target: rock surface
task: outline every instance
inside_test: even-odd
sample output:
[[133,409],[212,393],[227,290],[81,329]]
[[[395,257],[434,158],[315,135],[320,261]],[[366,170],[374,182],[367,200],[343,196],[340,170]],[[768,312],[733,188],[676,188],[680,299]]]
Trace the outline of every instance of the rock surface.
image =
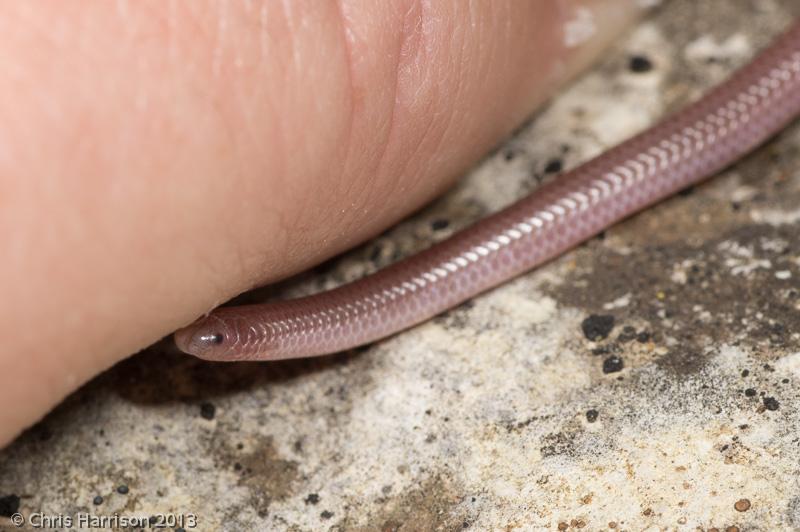
[[[0,510],[55,515],[196,515],[198,530],[777,530],[800,529],[800,231],[800,123],[720,176],[625,222],[552,263],[421,326],[365,349],[317,360],[262,364],[215,365],[180,355],[166,342],[153,346],[91,382],[0,454]],[[696,97],[741,64],[800,13],[794,0],[676,0],[658,9],[618,42],[616,48],[468,175],[456,190],[377,240],[300,278],[247,298],[295,296],[353,280],[427,246],[525,194],[563,168],[573,167]]]

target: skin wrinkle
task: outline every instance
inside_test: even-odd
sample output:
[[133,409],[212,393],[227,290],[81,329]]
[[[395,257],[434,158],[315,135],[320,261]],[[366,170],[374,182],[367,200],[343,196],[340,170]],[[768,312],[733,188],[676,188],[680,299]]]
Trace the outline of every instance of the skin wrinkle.
[[[431,137],[432,144],[428,150],[430,154],[428,163],[439,164],[439,160],[445,159],[444,155],[449,151],[446,141],[456,117],[456,109],[458,109],[458,104],[454,105],[434,105],[435,111],[432,116],[432,121],[437,124],[432,130],[437,133]],[[447,96],[454,102],[461,102],[463,99],[463,93],[465,86],[463,81],[464,77],[463,72],[459,68],[454,68],[455,75],[448,79],[448,86],[452,86],[452,97]],[[437,91],[437,101],[442,99],[446,96]],[[453,31],[454,39],[458,31]],[[456,47],[460,50],[462,46]],[[467,130],[467,127],[462,128]]]
[[[415,13],[420,12],[421,6],[419,0],[412,0],[402,18],[404,22],[399,26],[400,30],[397,39],[397,51],[394,56],[396,63],[393,78],[386,83],[392,90],[391,103],[386,126],[386,138],[377,143],[382,147],[374,167],[365,174],[366,181],[362,186],[356,187],[357,180],[352,181],[355,192],[352,202],[354,208],[366,209],[372,205],[382,206],[386,204],[383,198],[391,197],[401,191],[399,187],[414,188],[416,179],[405,172],[410,158],[406,150],[398,151],[403,145],[413,141],[419,144],[415,138],[404,137],[398,138],[395,134],[397,123],[396,119],[399,102],[398,97],[401,77],[406,70],[407,62],[416,62],[418,53],[409,53],[409,49],[420,45],[419,34],[415,35],[414,28],[419,27],[419,22],[410,24],[408,19],[416,19]],[[361,221],[356,217],[352,217],[342,233],[346,235],[351,234],[351,230],[360,227]],[[373,176],[384,175],[383,183],[375,183]]]
[[127,22],[130,17],[130,12],[127,0],[116,0],[115,3],[117,14],[122,20],[123,23]]
[[[339,177],[336,182],[342,183],[342,176],[347,175],[349,166],[350,155],[353,142],[353,131],[356,111],[354,103],[355,86],[354,63],[355,59],[350,42],[351,38],[350,24],[343,5],[343,0],[334,0],[339,24],[339,32],[341,36],[341,44],[343,52],[345,56],[345,63],[347,94],[347,121],[344,133],[342,135],[343,156],[338,167],[338,173]],[[352,188],[348,187],[345,190],[345,194],[349,194]]]
[[[403,30],[404,38],[402,42],[400,52],[401,58],[398,64],[397,75],[396,107],[395,116],[398,110],[409,110],[420,98],[420,92],[425,89],[430,67],[423,70],[422,65],[428,63],[431,56],[431,47],[429,43],[429,36],[425,29],[431,17],[429,4],[423,0],[415,0],[412,5],[415,9],[409,11],[409,15],[415,22],[412,28],[408,27],[408,17],[403,24]],[[414,13],[419,13],[415,17]]]
[[[234,122],[236,113],[225,110],[226,107],[235,105],[235,99],[226,97],[229,93],[236,94],[237,82],[232,80],[225,97],[214,98],[211,103],[221,127],[216,130],[226,135],[227,141],[222,143],[233,156],[229,158],[230,164],[226,173],[226,179],[232,180],[232,186],[236,187],[247,188],[247,155],[243,153],[241,138],[243,131],[237,127]],[[240,278],[246,276],[248,269],[248,257],[253,255],[247,246],[237,245],[232,247],[224,262],[220,262],[219,266],[215,266],[213,261],[207,264],[208,271],[213,273],[209,279],[223,279],[228,271]],[[231,242],[237,242],[236,233],[236,225],[232,223],[223,223],[224,230],[227,236],[224,241]],[[225,218],[234,218],[238,211],[232,210],[224,213]],[[248,196],[247,201],[251,201],[259,196]],[[230,293],[226,296],[236,295],[234,293]],[[218,68],[224,68],[221,63]]]
[[[285,136],[282,126],[275,130],[274,125],[283,126],[276,102],[276,93],[268,89],[266,82],[269,78],[269,66],[280,64],[277,57],[269,51],[277,46],[270,38],[268,8],[268,1],[261,1],[258,22],[258,63],[265,74],[256,76],[258,90],[254,91],[253,100],[266,107],[266,115],[271,118],[270,122],[273,126],[273,140],[277,139],[283,144],[272,149],[267,158],[267,146],[255,132],[256,128],[255,115],[246,108],[240,109],[240,116],[246,117],[247,123],[252,124],[254,129],[252,138],[256,156],[253,160],[257,165],[257,175],[267,175],[277,185],[284,188],[287,181],[286,162],[283,156],[287,154]],[[268,213],[274,219],[273,223],[263,223],[262,227],[272,227],[272,231],[268,233],[262,229],[262,240],[271,242],[288,247],[285,243],[290,242],[289,234],[293,226],[283,211],[269,208],[267,196],[258,193],[258,188],[254,185],[242,201],[261,198],[262,203],[261,212]],[[274,258],[270,257],[271,248],[255,248],[255,255],[250,242],[240,242],[240,249],[243,254],[246,248],[250,253],[252,258],[248,260],[249,270],[257,272],[256,278],[268,277],[269,272],[279,270]],[[257,280],[252,278],[246,288],[251,288],[258,284]],[[282,64],[279,70],[286,72]],[[273,168],[271,173],[268,169],[270,164]]]
[[[261,194],[257,183],[253,183],[252,193],[242,199],[248,202],[254,198],[262,198],[263,204],[261,212],[270,214],[275,222],[261,224],[265,228],[271,228],[263,236],[263,240],[272,243],[269,247],[253,247],[250,242],[240,241],[241,251],[248,250],[252,258],[247,261],[250,271],[257,274],[243,277],[250,280],[240,289],[251,288],[258,284],[257,278],[268,277],[269,272],[282,271],[272,251],[276,248],[285,250],[289,257],[297,256],[300,252],[292,246],[295,241],[288,236],[301,220],[288,218],[287,213],[279,209],[273,209],[269,204],[270,196]],[[256,100],[265,107],[270,125],[270,157],[262,157],[262,152],[255,160],[265,165],[257,174],[266,176],[273,182],[273,188],[287,189],[291,187],[289,167],[286,157],[292,156],[292,152],[289,148],[287,125],[282,112],[284,95],[282,91],[270,90],[263,84],[264,90],[258,93]],[[277,71],[279,76],[285,79],[291,70],[285,60],[280,43],[271,38],[270,20],[268,8],[269,2],[263,1],[258,24],[260,61],[267,75],[271,66]],[[287,7],[283,2],[281,13],[282,17],[274,17],[275,34],[292,34]],[[263,140],[254,135],[254,145],[260,147],[259,152],[268,148]],[[250,117],[249,109],[243,108],[238,115]],[[299,217],[303,214],[300,209],[294,213]],[[270,77],[266,75],[262,78],[266,82]],[[289,41],[289,47],[294,48],[293,42]],[[271,165],[272,171],[267,170]]]
[[[509,4],[500,7],[503,11],[495,15],[505,27],[500,39],[492,43],[493,49],[491,56],[501,63],[506,71],[511,72],[511,81],[506,88],[506,92],[503,97],[515,101],[524,101],[527,88],[522,73],[527,66],[520,67],[512,64],[510,55],[501,51],[512,45],[511,40],[514,33],[520,33],[512,25],[514,17]],[[484,68],[479,75],[479,79],[486,80],[490,77],[490,64],[484,63]],[[498,99],[487,98],[487,104],[495,108],[498,112],[502,110]],[[543,68],[544,72],[539,72],[540,79],[552,71],[552,62],[548,62]],[[545,48],[541,53],[556,56],[564,51],[557,48],[549,50]],[[541,17],[541,9],[536,14]],[[503,112],[508,116],[508,111]],[[481,43],[485,42],[481,39]]]
[[[352,179],[347,187],[343,191],[344,197],[350,198],[350,209],[359,210],[366,212],[369,208],[382,205],[383,201],[374,201],[391,195],[387,192],[381,195],[380,186],[376,186],[375,177],[382,174],[382,160],[390,148],[392,137],[394,109],[395,105],[393,96],[391,100],[393,103],[388,106],[386,125],[380,128],[384,138],[373,142],[379,146],[377,156],[370,156],[368,161],[360,171],[358,178]],[[349,235],[359,228],[361,224],[357,216],[352,216],[347,220],[346,225],[342,227],[341,236],[347,239]],[[396,94],[396,78],[380,84],[392,87],[393,95]],[[351,61],[355,62],[356,56],[351,47],[350,52]],[[398,55],[394,54],[389,61],[393,61]],[[350,5],[343,0],[340,5]],[[353,91],[360,90],[353,84]],[[350,23],[350,32],[354,32]],[[355,67],[351,65],[351,73]],[[382,95],[381,90],[376,93]],[[351,134],[351,141],[354,140]]]
[[[269,209],[268,199],[259,193],[257,186],[244,176],[251,175],[264,175],[267,170],[266,163],[270,158],[267,147],[260,139],[255,116],[250,110],[262,103],[266,104],[274,116],[275,108],[270,98],[270,91],[265,90],[266,71],[261,76],[266,60],[259,47],[252,64],[237,54],[235,48],[246,50],[251,49],[239,41],[233,41],[233,53],[236,61],[242,61],[241,65],[232,64],[235,74],[249,67],[253,70],[253,75],[249,77],[252,87],[248,90],[245,84],[237,81],[241,76],[230,75],[233,80],[230,84],[231,104],[235,108],[231,115],[239,118],[241,125],[236,132],[236,139],[231,141],[229,145],[236,155],[234,159],[237,170],[230,177],[236,179],[235,185],[247,190],[241,200],[242,209],[246,208],[248,202],[256,202],[261,205],[260,210],[275,220],[274,225],[282,229],[285,238],[288,226],[282,221],[283,213]],[[254,254],[249,243],[235,247],[235,265],[237,277],[245,279],[249,272],[256,268],[261,268],[266,271],[275,267],[274,262],[265,257],[263,252]],[[236,243],[236,229],[234,223],[227,223],[228,240]],[[230,214],[235,217],[240,209],[233,209]],[[234,131],[232,127],[229,133],[233,136]],[[271,235],[273,242],[275,237]],[[219,272],[221,278],[223,272]]]
[[[465,38],[465,25],[462,21],[462,16],[458,11],[454,19],[457,25],[450,34],[450,40],[448,44],[448,51],[455,48],[455,53],[448,53],[450,63],[446,69],[455,74],[450,82],[453,88],[451,99],[455,102],[465,101],[464,92],[467,87],[464,79],[470,79],[468,75],[472,66],[472,62],[467,62],[463,60],[466,55],[465,48],[469,47],[469,39]],[[449,151],[446,141],[450,135],[451,129],[456,121],[456,111],[460,105],[443,105],[436,107],[445,109],[443,113],[443,125],[440,129],[441,133],[436,140],[436,144],[433,146],[432,153],[436,154],[434,158],[442,158],[443,152]],[[476,88],[480,86],[483,80],[478,80]],[[490,13],[496,8],[492,6]],[[445,95],[440,95],[441,99]]]
[[288,37],[290,44],[289,48],[292,52],[291,57],[293,66],[294,65],[297,69],[301,62],[298,56],[298,50],[299,48],[294,38],[295,32],[295,27],[292,23],[292,11],[291,6],[292,0],[280,0],[281,10],[284,19],[285,25],[289,29],[284,35]]
[[[178,48],[176,42],[178,20],[178,0],[168,0],[167,14],[163,19],[165,22],[165,33],[167,41],[166,45],[167,49],[167,56],[171,64],[175,64],[177,62],[178,54]],[[157,14],[153,16],[160,16]]]
[[[345,51],[348,80],[350,108],[347,138],[343,144],[346,149],[345,163],[337,175],[337,180],[340,197],[349,198],[351,210],[365,210],[372,205],[371,194],[376,188],[374,178],[379,174],[371,156],[362,165],[349,165],[357,142],[353,134],[356,124],[361,125],[368,119],[366,115],[373,99],[377,100],[382,98],[382,90],[374,91],[374,97],[362,89],[364,83],[363,76],[358,74],[371,65],[370,50],[359,49],[356,45],[366,37],[358,35],[352,15],[348,13],[351,9],[357,14],[359,8],[344,0],[336,0],[341,24],[342,45]],[[345,237],[360,225],[358,216],[350,216],[340,233]],[[380,126],[381,138],[374,142],[384,151],[388,144],[389,126]],[[367,103],[357,104],[360,93],[362,99],[367,99]]]
[[417,155],[426,143],[429,137],[431,131],[434,126],[434,118],[432,117],[424,123],[423,128],[417,136],[417,140],[406,155],[400,162],[402,166],[399,168],[398,175],[405,175],[412,183],[411,185],[400,179],[395,179],[390,183],[391,187],[386,194],[387,197],[396,193],[402,193],[405,188],[412,188],[420,179],[423,172],[419,171],[410,172],[409,167],[413,161],[417,161]]
[[[409,188],[415,188],[424,175],[426,167],[437,164],[438,150],[447,131],[448,116],[452,117],[454,105],[438,105],[439,101],[443,99],[443,95],[436,84],[428,84],[434,72],[429,68],[425,72],[424,81],[430,93],[429,107],[430,111],[421,114],[425,121],[422,126],[424,134],[413,146],[408,147],[402,163],[402,172],[407,173],[411,165],[423,168],[410,171]],[[450,73],[455,72],[457,76],[459,68],[452,68],[446,64],[437,67],[447,73],[442,76],[443,84],[450,88],[454,81]],[[443,48],[430,45],[424,47],[425,52],[429,57],[436,53],[443,54]],[[454,95],[451,100],[455,102],[459,102],[460,83],[456,82]],[[423,32],[423,38],[427,37],[428,41],[436,41],[435,32]],[[447,28],[437,33],[457,34],[456,28]],[[417,157],[421,150],[425,161],[424,165]],[[443,128],[441,117],[445,117]],[[443,111],[442,107],[451,107]]]
[[[351,101],[353,92],[346,83],[343,83],[341,74],[346,74],[349,63],[346,50],[341,46],[342,28],[340,15],[335,5],[325,4],[330,7],[328,19],[334,23],[318,28],[321,34],[333,38],[329,50],[335,60],[332,67],[321,66],[321,70],[328,68],[331,72],[332,80],[327,84],[335,90],[321,94],[319,106],[326,103],[337,111],[333,116],[329,133],[330,141],[322,145],[318,143],[306,143],[304,135],[296,135],[297,144],[307,150],[296,159],[313,161],[317,163],[303,170],[310,175],[318,175],[330,186],[326,191],[334,198],[340,198],[344,196],[340,189],[347,181],[345,172],[334,170],[344,162],[340,152],[342,132],[345,128],[339,121],[343,114],[345,123],[353,119],[352,106],[344,112],[340,112],[342,100],[336,99],[331,103],[332,96],[343,94],[346,99]],[[307,205],[307,209],[300,209],[295,214],[293,229],[320,223],[323,228],[336,228],[339,224],[338,220],[347,220],[340,210],[330,207],[337,204],[336,200],[320,204],[317,188],[306,189],[294,187],[290,200]],[[301,87],[305,87],[305,72],[317,69],[317,65],[322,59],[311,52],[309,64],[293,65],[298,83]],[[310,246],[315,235],[314,228],[309,226],[309,231],[302,233],[299,238],[290,243],[292,250],[297,250],[297,258]],[[302,24],[302,30],[307,32],[314,31],[319,20],[315,18]],[[317,119],[316,112],[320,114],[324,113],[324,108],[312,107],[312,118]],[[338,238],[338,233],[322,234],[323,242],[332,238]],[[326,148],[322,153],[317,152],[320,147]],[[311,218],[306,220],[308,213],[312,213]],[[300,101],[301,108],[305,102]]]
[[[234,157],[228,158],[232,166],[225,174],[227,179],[234,179],[233,188],[248,188],[249,181],[243,177],[248,173],[245,161],[246,154],[242,150],[246,142],[247,123],[251,123],[251,112],[244,112],[239,115],[245,127],[238,128],[232,122],[232,117],[239,106],[239,95],[243,87],[239,76],[232,75],[232,82],[224,85],[225,91],[216,90],[212,85],[204,91],[209,95],[201,97],[201,101],[206,101],[215,109],[215,113],[207,117],[217,116],[218,120],[207,118],[210,122],[216,122],[215,130],[224,132],[229,140],[223,143],[227,147],[225,151],[229,153],[233,150]],[[227,255],[224,261],[206,261],[208,283],[212,286],[222,287],[226,272],[233,271],[236,275],[244,277],[245,257],[253,257],[253,251],[241,243],[230,247],[232,253]],[[223,213],[224,218],[231,218],[230,222],[219,225],[228,233],[226,242],[234,243],[238,242],[235,232],[235,217],[239,210],[235,209]],[[262,196],[258,194],[247,194],[242,197],[242,201],[251,201]],[[218,67],[223,71],[233,66],[223,60]],[[229,288],[221,293],[230,296],[237,292]],[[261,85],[260,77],[253,76],[256,87]],[[190,83],[189,87],[204,87],[199,83]],[[204,264],[202,252],[198,257],[199,264]],[[269,267],[269,262],[264,261],[260,267]],[[213,70],[213,65],[207,65],[208,70]],[[251,158],[256,165],[258,158]],[[264,144],[258,142],[256,146]],[[177,70],[181,70],[179,64]]]
[[[432,130],[435,134],[429,136],[430,148],[425,147],[431,154],[427,159],[428,164],[439,164],[440,159],[439,150],[445,143],[445,139],[448,133],[454,117],[454,111],[437,111],[432,116],[432,125],[429,131]],[[416,179],[419,180],[421,172],[415,172]],[[453,98],[454,101],[458,101],[458,89],[456,89],[456,97]],[[414,162],[419,166],[419,161]],[[439,109],[438,105],[436,108]]]
[[[476,4],[474,0],[468,0],[467,3],[468,14],[469,14],[468,18],[470,29],[474,29],[477,24],[476,8]],[[479,43],[481,42],[479,39]],[[480,33],[479,36],[480,38]]]
[[266,2],[262,1],[258,19],[259,23],[259,48],[263,58],[268,56],[269,34],[267,25],[268,23],[268,11]]
[[[409,53],[405,45],[408,41],[404,42],[405,54],[408,58],[405,62],[405,67],[398,68],[397,95],[397,105],[406,110],[411,107],[407,105],[400,106],[400,102],[416,102],[419,98],[419,93],[427,87],[432,94],[425,108],[433,108],[430,112],[417,111],[423,120],[421,124],[416,125],[418,132],[411,145],[407,146],[399,163],[398,176],[404,175],[408,178],[402,183],[398,180],[392,183],[392,192],[410,188],[416,188],[420,180],[425,175],[425,170],[420,170],[409,171],[410,165],[415,164],[421,165],[416,157],[429,141],[431,131],[436,131],[436,122],[438,107],[432,102],[435,98],[435,90],[429,83],[432,72],[431,66],[425,69],[412,67],[429,63],[435,49],[430,32],[425,30],[426,25],[429,29],[431,25],[428,21],[434,20],[431,4],[424,0],[417,2],[419,12],[412,41],[413,53]],[[420,78],[416,85],[402,82],[404,77],[409,78]],[[426,163],[422,167],[427,167],[432,162],[433,156],[425,154]],[[413,91],[413,95],[403,98],[403,93]]]
[[[399,103],[398,96],[404,60],[406,61],[404,50],[412,37],[409,33],[408,24],[408,18],[413,17],[413,13],[420,9],[420,4],[418,0],[410,0],[408,8],[403,16],[403,21],[400,25],[396,55],[393,58],[396,64],[393,79],[388,83],[392,90],[386,124],[386,132],[379,151],[374,167],[374,175],[380,175],[384,173],[386,158],[395,142],[395,137],[394,133],[396,124],[395,119]],[[393,197],[401,181],[404,169],[402,166],[399,170],[390,170],[385,173],[390,177],[385,188],[382,192],[378,187],[368,185],[360,188],[359,196],[363,195],[363,200],[356,198],[357,204],[364,205],[376,204],[381,205],[380,198]],[[346,230],[350,231],[358,224],[357,220],[353,219]]]
[[212,54],[212,74],[214,78],[218,78],[221,73],[221,65],[227,38],[227,27],[228,7],[227,0],[217,0],[217,22],[213,49]]
[[[391,102],[387,119],[387,132],[377,159],[376,166],[376,173],[381,174],[386,163],[386,157],[393,144],[395,125],[395,118],[398,106],[398,95],[402,70],[405,59],[403,51],[409,39],[407,20],[409,16],[420,8],[419,0],[411,0],[404,16],[400,29],[397,52],[395,58],[396,66],[394,70],[394,78],[391,82],[392,93]],[[398,172],[395,178],[390,181],[387,196],[391,195],[397,184],[397,180],[400,176]]]
[[[515,79],[520,69],[513,68],[509,54],[502,53],[502,50],[507,49],[510,44],[511,35],[513,31],[511,24],[514,15],[510,11],[510,6],[507,4],[498,6],[496,18],[500,20],[505,27],[499,39],[493,44],[494,52],[490,55],[499,59],[505,71],[512,72]],[[490,65],[485,62],[484,69],[479,79],[486,80],[489,76]],[[511,92],[515,93],[514,87],[518,87],[519,83],[511,83]],[[489,99],[489,104],[495,107],[499,107],[497,102]],[[482,37],[478,40],[481,47],[484,40]],[[518,96],[514,93],[514,101],[518,101]]]
[[[279,154],[284,154],[287,158],[293,151],[288,140],[286,117],[278,110],[283,108],[285,94],[273,86],[273,97],[268,99],[271,105],[273,119],[271,123],[273,127],[271,131],[273,144],[277,144],[275,152]],[[290,65],[295,64],[296,55],[292,24],[290,18],[287,0],[282,0],[280,13],[282,20],[276,22],[279,29],[282,22],[284,29],[283,33],[288,35],[288,47],[292,50],[291,61],[287,64],[282,54],[270,55],[271,63],[276,65],[280,79],[286,79],[291,71]],[[282,158],[278,165],[278,171],[273,173],[273,179],[281,179],[283,188],[288,184],[283,176],[288,174],[288,161]],[[283,51],[277,42],[275,48],[279,51]],[[289,226],[283,229],[289,230]]]

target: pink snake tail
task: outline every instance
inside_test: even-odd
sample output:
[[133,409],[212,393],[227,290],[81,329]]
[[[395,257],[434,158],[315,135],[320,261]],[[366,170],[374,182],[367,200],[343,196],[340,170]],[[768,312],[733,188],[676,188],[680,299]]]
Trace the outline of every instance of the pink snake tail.
[[326,292],[298,299],[246,306],[219,308],[174,335],[180,350],[211,361],[270,360],[321,355],[345,350],[389,336],[419,323],[555,257],[632,214],[714,174],[759,145],[787,125],[800,111],[800,22],[796,23],[755,59],[701,99],[656,125],[534,191],[531,195],[422,252],[357,281]]

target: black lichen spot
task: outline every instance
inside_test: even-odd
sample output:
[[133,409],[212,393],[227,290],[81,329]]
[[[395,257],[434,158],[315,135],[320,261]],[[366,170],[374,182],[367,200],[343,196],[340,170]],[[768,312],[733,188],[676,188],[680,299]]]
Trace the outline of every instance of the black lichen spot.
[[382,252],[382,246],[379,244],[375,246],[374,247],[370,253],[369,258],[370,262],[376,262],[380,259]]
[[129,493],[129,489],[127,485],[121,485],[117,487],[116,491],[120,494],[125,495]]
[[562,160],[558,158],[555,158],[548,161],[544,169],[544,173],[551,173],[549,174],[561,172],[563,168],[563,164]]
[[563,432],[547,434],[542,439],[542,446],[540,449],[542,456],[547,457],[559,455],[569,455],[574,452],[575,444],[574,439],[572,434],[567,434]]
[[637,54],[631,57],[629,61],[629,67],[630,71],[637,73],[641,73],[648,72],[653,69],[653,64],[651,60],[646,56]]
[[102,496],[98,495],[99,496],[95,496],[93,500],[93,504],[97,506],[102,504],[104,500]]
[[321,511],[320,517],[325,520],[329,519],[334,516],[333,512],[331,512],[327,510],[326,510],[322,512]]
[[450,223],[448,220],[444,219],[435,219],[431,224],[432,230],[437,231],[445,229],[449,227]]
[[670,371],[677,375],[690,375],[698,372],[707,364],[707,358],[691,350],[677,349],[671,351],[660,357],[655,361],[659,367]]
[[587,411],[586,412],[586,418],[589,423],[593,423],[597,420],[599,413],[596,409],[591,409]]
[[636,339],[637,335],[637,332],[635,328],[629,325],[626,325],[618,336],[617,339],[619,342],[626,343]]
[[511,161],[516,157],[516,153],[512,150],[510,149],[505,151],[503,156],[504,156],[505,161]]
[[789,339],[789,331],[782,323],[775,323],[770,325],[763,327],[765,337],[766,335],[773,346],[784,346]]
[[308,504],[315,505],[320,501],[320,496],[316,493],[310,493],[304,500],[305,504],[308,505]]
[[603,361],[602,370],[605,374],[613,373],[621,371],[624,367],[624,363],[622,358],[616,355],[607,358]]
[[752,388],[749,388],[744,391],[746,397],[754,397],[757,393],[757,391],[756,390]]
[[581,322],[582,329],[586,338],[592,341],[597,341],[607,338],[614,326],[615,318],[611,315],[600,315],[592,314]]
[[749,376],[750,373],[748,369],[743,369],[741,373],[741,377],[745,378]]
[[13,494],[9,495],[0,497],[0,516],[9,517],[18,512],[20,503],[20,498],[16,495]]
[[771,411],[775,411],[779,409],[779,402],[773,397],[764,397],[763,400],[764,405],[766,409]]
[[637,342],[644,344],[644,343],[648,343],[651,339],[652,335],[648,332],[647,331],[643,331],[638,334],[636,338]]
[[611,354],[614,350],[612,346],[604,345],[592,349],[591,352],[593,355],[598,356]]
[[207,420],[212,420],[215,416],[216,408],[213,404],[208,402],[205,402],[200,405],[200,413],[201,417]]

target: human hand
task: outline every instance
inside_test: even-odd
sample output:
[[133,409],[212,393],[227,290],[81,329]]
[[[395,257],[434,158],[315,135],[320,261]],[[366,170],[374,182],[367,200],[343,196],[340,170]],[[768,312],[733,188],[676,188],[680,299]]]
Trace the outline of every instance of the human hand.
[[357,2],[87,2],[6,3],[0,6],[0,91],[0,235],[0,292],[4,297],[0,318],[3,345],[0,362],[0,446],[87,379],[240,292],[299,272],[376,234],[437,195],[602,48],[636,12],[634,0],[579,2]]

